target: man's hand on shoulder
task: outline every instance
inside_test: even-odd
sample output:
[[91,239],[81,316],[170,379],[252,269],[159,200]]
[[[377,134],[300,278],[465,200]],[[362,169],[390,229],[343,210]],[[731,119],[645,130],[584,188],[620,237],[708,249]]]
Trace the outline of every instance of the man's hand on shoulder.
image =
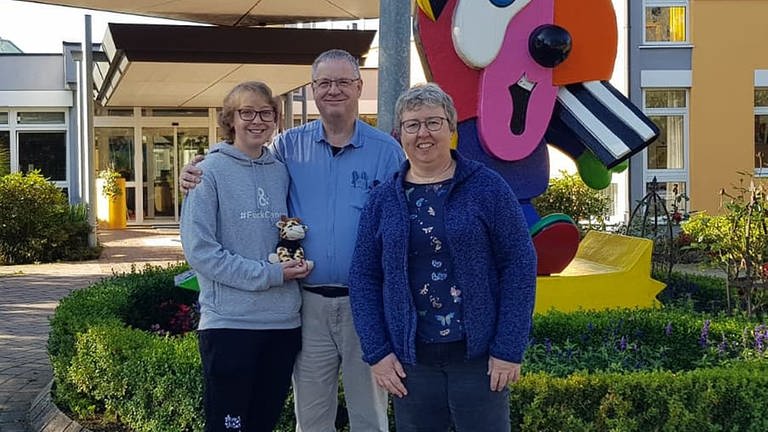
[[205,157],[202,155],[196,155],[184,166],[179,177],[179,185],[182,192],[185,196],[191,190],[195,188],[198,183],[200,183],[202,174],[202,170],[196,166],[199,162],[203,161]]

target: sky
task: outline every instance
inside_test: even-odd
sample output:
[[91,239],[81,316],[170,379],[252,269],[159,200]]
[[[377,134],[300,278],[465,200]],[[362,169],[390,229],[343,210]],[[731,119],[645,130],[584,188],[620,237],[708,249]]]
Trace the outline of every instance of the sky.
[[[151,23],[182,23],[178,21],[165,20],[134,15],[120,14],[59,6],[52,6],[24,1],[10,0],[0,0],[0,38],[10,40],[26,53],[62,53],[62,41],[71,42],[80,42],[84,37],[84,15],[89,13],[92,17],[92,38],[94,42],[102,41],[108,22]],[[624,6],[625,0],[613,0],[619,21],[619,28],[626,28]],[[621,46],[618,51],[623,52]]]
[[123,23],[164,23],[179,24],[183,22],[124,14],[120,14],[58,6],[53,6],[23,1],[0,0],[0,38],[9,40],[26,53],[62,53],[62,42],[81,42],[84,38],[84,16],[89,13],[92,18],[92,42],[102,42],[108,22]]

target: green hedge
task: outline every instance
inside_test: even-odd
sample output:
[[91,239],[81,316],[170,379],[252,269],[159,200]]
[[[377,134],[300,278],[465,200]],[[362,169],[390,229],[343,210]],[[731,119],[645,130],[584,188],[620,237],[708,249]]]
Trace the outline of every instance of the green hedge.
[[[532,346],[527,355],[523,379],[511,388],[510,402],[514,431],[735,431],[768,430],[764,414],[768,398],[768,367],[765,363],[766,352],[752,347],[758,337],[765,339],[765,328],[745,319],[702,315],[678,309],[666,310],[626,310],[567,313],[553,312],[535,317]],[[192,293],[173,287],[173,276],[186,268],[179,266],[164,269],[154,268],[106,279],[63,299],[53,319],[49,350],[54,368],[56,401],[76,414],[117,420],[136,431],[202,431],[200,362],[195,333],[179,336],[161,336],[142,329],[152,323],[153,308],[164,301],[193,302]],[[277,431],[294,431],[292,401],[289,397]],[[634,354],[654,354],[656,361],[641,365],[621,364],[635,348]],[[717,354],[722,337],[732,342],[724,354]],[[552,359],[549,347],[556,347],[561,357]],[[700,343],[705,321],[708,335],[705,343]],[[627,346],[616,345],[623,339]]]
[[765,413],[768,396],[768,367],[763,363],[742,363],[729,367],[697,370],[683,373],[663,372],[649,372],[626,374],[577,374],[564,378],[554,378],[545,374],[525,375],[511,392],[510,401],[513,431],[560,432],[604,432],[612,431],[629,432],[665,431],[671,432],[744,431],[762,432],[768,430],[768,418]]
[[690,306],[694,311],[715,313],[726,310],[726,299],[725,278],[700,275],[695,275],[673,272],[669,275],[663,274],[653,274],[654,278],[665,283],[666,287],[657,297],[664,305]]
[[[674,371],[689,370],[706,365],[716,365],[751,354],[762,331],[758,323],[744,318],[699,314],[679,309],[671,308],[658,310],[648,309],[566,313],[554,311],[535,317],[532,334],[533,341],[527,352],[525,364],[528,370],[544,371],[558,375],[564,375],[583,370],[590,371],[622,371],[660,369]],[[615,364],[619,362],[634,364]]]
[[48,348],[54,370],[56,402],[81,417],[100,416],[116,418],[136,431],[169,431],[200,430],[202,423],[200,412],[200,399],[202,384],[196,334],[190,333],[183,337],[161,336],[136,328],[131,325],[147,318],[149,303],[157,304],[167,300],[190,303],[194,301],[193,293],[174,287],[173,276],[186,269],[186,265],[166,268],[148,267],[142,271],[111,277],[82,290],[77,290],[62,300],[52,320]]
[[89,248],[87,239],[93,228],[89,225],[87,207],[83,205],[70,205],[62,191],[37,171],[33,171],[28,174],[14,173],[0,177],[0,264],[23,264],[35,262],[50,262],[58,260],[79,260],[97,258],[101,248]]

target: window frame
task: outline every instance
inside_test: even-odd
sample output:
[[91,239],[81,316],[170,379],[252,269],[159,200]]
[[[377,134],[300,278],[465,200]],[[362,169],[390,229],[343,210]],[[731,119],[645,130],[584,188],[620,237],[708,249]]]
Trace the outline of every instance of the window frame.
[[[2,111],[8,113],[8,124],[0,124],[0,130],[9,132],[11,164],[10,169],[10,173],[20,172],[19,159],[19,133],[31,132],[50,133],[64,133],[65,141],[65,180],[52,180],[56,186],[63,189],[69,187],[69,181],[72,175],[70,160],[70,131],[68,126],[70,121],[69,114],[69,110],[60,108],[40,108],[18,107]],[[19,124],[17,120],[20,112],[49,112],[64,113],[64,120],[60,123]]]
[[[690,46],[690,0],[643,0],[642,7],[642,44],[648,46]],[[647,39],[646,27],[647,23],[647,17],[646,13],[648,7],[685,7],[685,37],[683,41],[651,41]]]
[[[754,119],[759,115],[768,116],[768,106],[759,106],[755,105],[753,108],[753,125],[754,123]],[[768,177],[768,166],[761,168],[754,168],[754,175],[757,177]],[[755,85],[753,91],[753,92],[760,89],[768,91],[768,86],[759,86]],[[753,141],[753,149],[754,157],[756,157],[756,151],[755,144]],[[768,155],[766,155],[766,159],[764,162],[768,165]],[[753,129],[753,137],[755,131]],[[754,105],[754,98],[753,103]]]
[[[63,156],[64,156],[64,179],[50,179],[51,182],[62,188],[67,186],[69,175],[69,169],[68,136],[68,132],[65,130],[41,129],[36,129],[32,130],[28,129],[16,129],[16,137],[18,152],[17,162],[19,162],[19,171],[23,171],[20,165],[21,149],[21,135],[26,134],[47,135],[52,134],[61,135],[64,142]],[[49,179],[50,173],[42,172],[43,176]]]
[[[683,117],[683,167],[672,169],[652,169],[648,168],[648,148],[643,149],[642,153],[643,167],[643,190],[646,190],[647,184],[652,182],[655,176],[658,183],[677,182],[685,184],[687,195],[690,190],[689,159],[690,137],[689,113],[690,101],[690,89],[686,87],[645,87],[640,90],[642,90],[642,111],[647,116],[670,116],[674,115]],[[646,99],[647,91],[653,91],[655,90],[677,91],[682,90],[685,92],[685,106],[677,108],[646,108]]]

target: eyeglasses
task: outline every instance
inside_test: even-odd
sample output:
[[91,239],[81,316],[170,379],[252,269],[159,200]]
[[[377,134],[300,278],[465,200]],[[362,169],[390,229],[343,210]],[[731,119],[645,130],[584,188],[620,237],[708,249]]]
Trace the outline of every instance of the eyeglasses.
[[338,79],[320,79],[312,81],[314,85],[317,89],[325,91],[330,89],[335,82],[337,87],[341,89],[345,89],[350,87],[354,83],[360,80],[360,78],[342,78]]
[[260,117],[261,121],[267,122],[271,122],[275,120],[276,115],[275,110],[264,110],[258,111],[250,109],[239,109],[237,111],[241,120],[250,122],[254,120],[257,116]]
[[449,119],[442,117],[430,117],[423,121],[415,120],[417,119],[403,121],[401,124],[402,129],[407,133],[414,134],[418,133],[420,129],[422,124],[424,124],[427,130],[433,132],[440,131],[442,127],[444,122]]

